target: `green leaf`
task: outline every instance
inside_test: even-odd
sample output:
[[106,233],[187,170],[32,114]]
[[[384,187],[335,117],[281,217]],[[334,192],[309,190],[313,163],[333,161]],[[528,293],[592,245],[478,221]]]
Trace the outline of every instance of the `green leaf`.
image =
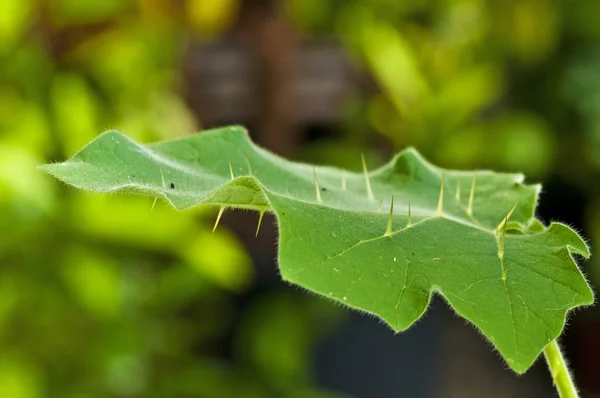
[[207,131],[181,139],[144,146],[115,131],[104,133],[66,162],[39,166],[59,179],[78,188],[101,192],[125,191],[163,197],[179,210],[198,205],[211,205],[223,208],[242,208],[273,212],[277,216],[280,232],[279,261],[282,278],[350,306],[379,316],[397,331],[405,330],[424,314],[434,291],[444,297],[456,312],[479,328],[517,373],[522,373],[529,368],[545,346],[562,332],[567,312],[574,307],[593,303],[593,294],[573,259],[573,253],[589,257],[588,247],[575,231],[560,223],[545,226],[534,217],[540,186],[523,185],[523,176],[485,171],[469,172],[443,170],[428,163],[413,149],[404,150],[388,164],[371,172],[352,173],[333,168],[290,162],[255,146],[242,127],[229,127]]

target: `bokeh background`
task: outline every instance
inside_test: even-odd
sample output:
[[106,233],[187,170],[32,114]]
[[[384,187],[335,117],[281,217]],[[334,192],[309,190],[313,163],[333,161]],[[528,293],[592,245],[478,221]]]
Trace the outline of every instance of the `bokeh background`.
[[[0,396],[8,398],[85,397],[552,397],[551,380],[541,360],[523,377],[515,377],[473,328],[457,317],[437,298],[422,322],[398,336],[376,319],[354,313],[281,282],[276,267],[276,231],[273,218],[264,223],[258,238],[253,238],[258,215],[239,212],[225,215],[223,224],[211,235],[215,212],[203,209],[179,213],[160,203],[152,210],[150,198],[119,195],[92,195],[66,188],[35,169],[42,162],[64,160],[105,129],[116,128],[143,143],[179,137],[204,129],[233,123],[247,125],[255,142],[285,157],[358,169],[361,152],[373,168],[407,145],[416,146],[429,160],[448,168],[487,168],[525,172],[529,181],[545,185],[538,216],[545,221],[563,220],[583,232],[597,253],[600,247],[600,1],[591,0],[1,0],[0,5]],[[573,313],[563,340],[584,397],[600,397],[600,306]],[[600,255],[581,265],[592,284],[600,287]]]

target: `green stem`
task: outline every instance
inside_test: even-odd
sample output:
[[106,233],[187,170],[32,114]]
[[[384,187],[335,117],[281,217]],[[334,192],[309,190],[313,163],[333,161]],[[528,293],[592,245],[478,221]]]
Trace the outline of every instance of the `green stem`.
[[575,386],[566,362],[557,340],[554,340],[545,347],[544,354],[550,370],[553,380],[553,382],[561,398],[579,398],[579,395]]

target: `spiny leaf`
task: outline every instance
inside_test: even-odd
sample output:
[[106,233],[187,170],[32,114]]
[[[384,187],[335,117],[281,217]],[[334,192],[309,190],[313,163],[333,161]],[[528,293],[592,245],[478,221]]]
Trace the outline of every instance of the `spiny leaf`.
[[459,314],[479,328],[517,373],[522,373],[529,368],[546,345],[561,334],[568,310],[593,302],[593,295],[572,257],[573,252],[588,258],[590,253],[585,243],[572,229],[557,222],[547,227],[533,217],[540,186],[523,185],[523,176],[486,171],[470,172],[443,170],[428,163],[413,149],[402,151],[389,164],[370,172],[362,158],[363,173],[352,173],[333,168],[290,162],[255,146],[240,126],[208,131],[181,139],[144,146],[115,131],[107,131],[66,162],[39,166],[55,177],[78,188],[101,192],[126,191],[163,197],[179,210],[198,205],[211,205],[219,208],[219,215],[225,208],[243,208],[274,212],[280,227],[279,264],[284,279],[310,290],[381,317],[396,331],[405,330],[424,314],[434,291],[442,295]]

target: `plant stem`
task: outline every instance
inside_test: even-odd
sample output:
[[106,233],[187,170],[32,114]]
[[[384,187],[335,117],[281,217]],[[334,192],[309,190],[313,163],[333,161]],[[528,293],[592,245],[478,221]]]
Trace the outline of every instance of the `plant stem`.
[[560,398],[579,398],[579,395],[575,386],[563,354],[557,340],[554,340],[544,348],[544,354],[550,370],[554,384],[559,394]]

